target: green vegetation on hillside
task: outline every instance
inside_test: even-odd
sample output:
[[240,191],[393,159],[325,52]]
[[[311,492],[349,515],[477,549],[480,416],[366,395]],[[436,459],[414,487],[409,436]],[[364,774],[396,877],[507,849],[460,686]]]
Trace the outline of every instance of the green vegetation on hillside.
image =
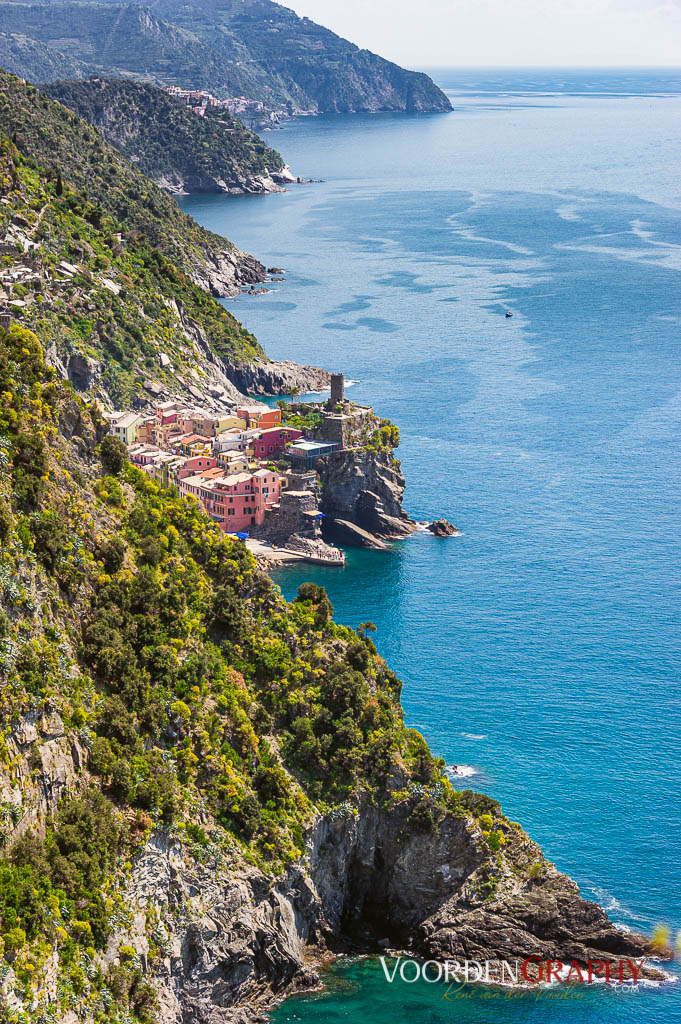
[[283,158],[224,109],[200,118],[183,103],[153,85],[121,80],[88,79],[80,81],[60,81],[44,87],[46,92],[98,129],[104,138],[134,162],[143,173],[159,184],[188,192],[236,190],[258,191],[256,179],[280,172],[284,167]]
[[[468,813],[469,799],[453,790],[419,734],[405,727],[399,702],[400,685],[362,628],[359,633],[334,623],[324,589],[306,583],[293,603],[287,603],[240,542],[225,538],[193,499],[181,499],[126,463],[124,446],[108,435],[98,446],[99,413],[85,406],[45,363],[37,337],[17,324],[0,335],[0,749],[6,773],[15,770],[11,752],[19,723],[56,717],[85,753],[86,768],[73,768],[73,789],[44,830],[27,828],[18,839],[7,839],[24,812],[23,804],[7,805],[6,845],[0,864],[0,932],[5,960],[24,999],[40,988],[42,971],[54,949],[59,960],[59,1012],[87,1005],[103,1024],[125,1009],[140,1021],[153,1022],[155,999],[131,953],[121,947],[120,963],[105,972],[97,959],[114,927],[126,919],[120,893],[128,862],[155,829],[169,830],[200,858],[205,848],[236,850],[274,875],[304,854],[304,832],[321,810],[351,815],[361,793],[375,802],[406,801],[411,808],[410,829],[432,830],[445,812]],[[79,410],[78,446],[58,426],[72,421]],[[28,800],[31,778],[21,781]]]
[[[204,343],[218,356],[237,362],[264,357],[258,342],[223,307],[192,279],[191,264],[213,240],[181,212],[173,200],[135,170],[89,126],[35,89],[5,75],[0,77],[0,236],[5,245],[0,258],[0,279],[6,305],[17,301],[12,314],[30,324],[45,346],[52,345],[65,365],[76,354],[99,365],[99,384],[117,404],[129,405],[140,394],[144,377],[166,380],[177,389],[182,381],[195,382],[206,357]],[[159,352],[173,360],[166,371],[159,366]],[[17,128],[10,133],[10,120]]]
[[[80,74],[131,75],[188,88],[205,88],[220,96],[246,96],[263,101],[270,108],[325,112],[373,111],[377,110],[442,111],[451,109],[448,99],[426,74],[409,71],[357,46],[272,0],[207,0],[188,3],[183,0],[155,0],[138,7],[113,1],[101,3],[0,3],[0,63],[35,81],[65,76],[61,64],[78,62]],[[35,76],[52,65],[56,74]],[[31,40],[31,48],[18,44],[19,37]]]
[[128,233],[137,231],[179,268],[194,277],[205,275],[205,265],[215,261],[218,253],[234,248],[227,240],[201,227],[181,211],[175,201],[138,171],[82,119],[32,86],[26,85],[13,76],[0,72],[0,133],[13,139],[22,155],[33,160],[55,179],[57,174],[93,206],[99,207],[124,226]]

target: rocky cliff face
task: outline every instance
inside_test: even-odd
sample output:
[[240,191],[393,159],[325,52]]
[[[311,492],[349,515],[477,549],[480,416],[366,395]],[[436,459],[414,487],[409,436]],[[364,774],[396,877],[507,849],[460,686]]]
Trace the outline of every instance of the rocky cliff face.
[[[52,246],[74,266],[80,264],[83,257],[106,256],[107,264],[117,257],[116,250],[132,241],[154,249],[198,285],[218,297],[235,295],[241,286],[265,281],[265,268],[253,257],[243,253],[224,238],[206,230],[181,211],[173,199],[132,165],[119,151],[107,143],[98,132],[65,107],[10,75],[0,72],[0,134],[16,141],[19,160],[35,161],[41,168],[41,190],[33,182],[27,187],[36,193],[23,198],[24,237],[5,240],[20,243],[19,253],[36,255]],[[67,242],[63,231],[73,226],[65,223],[49,225],[60,206],[68,207],[69,218],[84,217],[87,231],[107,232],[109,253],[99,252],[98,238],[84,242],[82,233]],[[4,215],[15,214],[13,196],[2,195],[11,201]],[[17,184],[17,176],[10,173],[5,185]],[[48,227],[58,232],[55,241],[48,237]]]
[[[252,1021],[278,998],[314,981],[313,958],[338,950],[408,949],[416,955],[578,959],[644,955],[650,950],[644,938],[618,932],[600,909],[581,900],[576,886],[545,862],[538,847],[486,795],[455,791],[419,733],[406,727],[399,702],[400,684],[366,634],[335,623],[324,589],[308,582],[289,605],[238,541],[222,536],[197,507],[125,464],[118,444],[101,441],[101,418],[46,366],[36,335],[16,324],[0,334],[0,419],[7,425],[0,449],[0,687],[0,817],[2,833],[0,1016],[76,1023],[205,1024]],[[366,475],[378,452],[353,452]],[[394,428],[383,422],[379,434],[394,437]]]
[[221,298],[234,296],[239,293],[241,287],[260,283],[266,280],[266,273],[264,265],[254,257],[235,248],[218,246],[214,250],[207,252],[203,258],[192,262],[190,273],[191,279],[199,286],[215,297]]
[[319,368],[288,361],[271,361],[263,359],[257,359],[246,363],[230,363],[227,368],[230,379],[243,393],[262,396],[281,395],[326,391],[330,385],[330,375],[328,371]]
[[5,740],[9,766],[6,771],[0,772],[0,833],[5,839],[21,835],[27,828],[41,823],[48,817],[56,813],[60,800],[77,790],[79,773],[85,764],[87,753],[80,739],[66,728],[60,715],[54,710],[45,714],[31,713],[16,721]]
[[[314,962],[331,951],[377,951],[387,946],[432,959],[524,960],[532,956],[566,962],[646,957],[652,951],[645,937],[617,931],[599,906],[581,899],[576,884],[541,859],[541,853],[517,825],[501,824],[506,841],[500,870],[481,831],[472,818],[447,816],[434,831],[419,832],[410,822],[413,801],[388,812],[366,803],[342,816],[334,814],[321,818],[308,835],[308,857],[273,882],[240,860],[238,853],[208,854],[202,862],[192,861],[181,845],[166,834],[154,836],[135,865],[125,900],[136,908],[137,930],[126,934],[145,963],[150,941],[144,925],[151,909],[159,925],[154,938],[164,946],[165,956],[154,972],[161,999],[161,1024],[216,1024],[256,1020],[279,997],[318,983]],[[488,895],[491,870],[500,876],[495,895]],[[536,880],[528,880],[527,869],[534,862],[542,867]],[[123,933],[109,943],[112,957]],[[647,977],[662,977],[654,968],[647,968]]]
[[381,452],[368,448],[360,448],[351,451],[335,452],[323,460],[318,467],[322,488],[321,509],[330,521],[338,520],[356,525],[373,536],[383,540],[393,540],[406,537],[416,529],[416,524],[403,509],[402,502],[405,486],[405,479],[398,462],[390,450]]
[[[132,949],[142,972],[155,984],[159,1024],[243,1024],[258,1020],[279,998],[318,984],[317,963],[335,952],[405,951],[409,955],[438,960],[521,961],[531,957],[565,962],[649,957],[653,950],[645,937],[616,929],[598,905],[581,899],[577,885],[543,858],[540,850],[515,823],[495,814],[494,824],[503,839],[500,855],[494,856],[478,819],[446,814],[433,828],[415,824],[418,793],[390,808],[364,799],[320,817],[306,836],[306,857],[274,880],[243,859],[238,843],[212,843],[204,849],[188,846],[173,829],[155,829],[135,859],[121,899],[126,911],[99,959],[103,970],[116,969],[123,949]],[[28,716],[13,726],[8,749],[18,767],[14,782],[2,778],[3,830],[6,843],[55,812],[59,799],[87,784],[87,749],[66,730],[59,715]],[[7,1007],[23,1008],[13,992],[14,972],[8,969],[0,996]],[[664,978],[654,966],[645,967],[644,977]],[[46,981],[56,986],[56,964]],[[39,772],[27,771],[29,753]],[[77,1017],[69,1014],[62,1019],[75,1024]]]

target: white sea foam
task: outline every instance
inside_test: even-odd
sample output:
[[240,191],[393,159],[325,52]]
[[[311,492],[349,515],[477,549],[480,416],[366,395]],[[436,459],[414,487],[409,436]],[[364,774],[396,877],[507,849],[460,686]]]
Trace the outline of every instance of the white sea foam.
[[467,739],[476,741],[480,741],[484,740],[488,738],[488,734],[476,734],[464,731],[459,734],[463,737]]
[[578,221],[582,219],[577,210],[575,205],[566,204],[556,208],[555,213],[562,219],[566,221]]
[[[305,391],[301,398],[304,399],[306,395],[321,395],[330,393],[330,387],[322,389]],[[360,383],[360,380],[346,380],[344,381],[344,385],[346,388]]]
[[616,914],[634,920],[644,921],[638,917],[635,913],[623,905],[616,897],[600,886],[596,885],[590,885],[589,887],[595,896],[597,900],[608,914]]
[[452,778],[466,778],[475,776],[479,774],[478,769],[472,766],[464,764],[449,765],[446,770],[447,774]]

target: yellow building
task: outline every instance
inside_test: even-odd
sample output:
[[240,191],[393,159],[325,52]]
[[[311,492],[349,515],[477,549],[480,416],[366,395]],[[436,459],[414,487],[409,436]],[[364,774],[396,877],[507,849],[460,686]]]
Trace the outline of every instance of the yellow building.
[[135,443],[137,439],[137,426],[143,422],[143,416],[133,412],[118,412],[110,415],[109,418],[111,433],[129,447]]

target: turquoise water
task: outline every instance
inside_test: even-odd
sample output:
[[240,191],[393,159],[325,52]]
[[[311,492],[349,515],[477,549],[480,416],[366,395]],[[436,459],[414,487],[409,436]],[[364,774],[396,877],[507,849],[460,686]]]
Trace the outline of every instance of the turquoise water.
[[[377,623],[377,646],[403,678],[406,717],[448,761],[475,770],[465,782],[500,799],[511,818],[522,822],[551,858],[626,927],[649,929],[660,921],[681,930],[680,690],[681,644],[680,434],[681,76],[678,72],[437,72],[457,108],[453,115],[310,118],[267,136],[299,174],[326,180],[272,197],[193,197],[182,204],[200,220],[288,274],[272,294],[227,303],[273,355],[341,368],[358,383],[348,393],[400,424],[407,509],[420,520],[445,515],[463,530],[462,538],[442,541],[420,533],[387,552],[350,551],[346,570],[291,567],[278,577],[287,595],[306,577],[325,584],[340,619],[354,625],[367,618]],[[326,1020],[438,1022],[442,1020],[681,1022],[681,987],[627,997],[601,993],[564,1003],[486,1002],[483,992],[451,1005],[423,984],[395,991],[370,962],[342,970],[323,999],[289,1000],[274,1015],[278,1024],[324,1016]]]

